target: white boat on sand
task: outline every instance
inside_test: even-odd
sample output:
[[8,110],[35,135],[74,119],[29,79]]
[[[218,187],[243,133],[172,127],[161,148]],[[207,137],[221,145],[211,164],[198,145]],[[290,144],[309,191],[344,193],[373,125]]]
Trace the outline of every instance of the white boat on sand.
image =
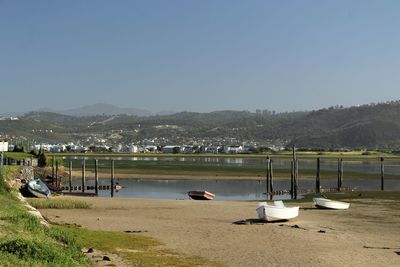
[[336,209],[341,210],[348,209],[350,205],[350,203],[332,200],[325,198],[313,198],[314,205],[318,208],[332,209]]
[[257,210],[257,213],[260,220],[269,221],[274,221],[287,220],[292,219],[298,216],[299,212],[299,206],[291,207],[286,207],[283,203],[282,201],[274,201],[274,205],[270,205],[269,206],[267,202],[261,202],[256,210]]

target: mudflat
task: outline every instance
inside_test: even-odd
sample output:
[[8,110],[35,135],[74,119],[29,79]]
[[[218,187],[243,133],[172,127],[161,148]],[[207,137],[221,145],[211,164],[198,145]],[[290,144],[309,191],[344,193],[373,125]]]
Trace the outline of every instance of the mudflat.
[[[167,248],[186,255],[195,255],[217,261],[228,266],[400,266],[400,212],[398,200],[383,200],[361,199],[352,202],[349,210],[322,210],[314,208],[311,202],[299,203],[292,202],[287,205],[301,205],[299,217],[291,221],[270,223],[255,223],[257,202],[239,201],[210,201],[104,198],[87,198],[67,196],[71,198],[83,200],[93,205],[91,209],[56,210],[52,209],[40,210],[42,214],[52,222],[78,224],[88,229],[115,231],[130,231],[134,234],[141,234],[153,237],[163,242]],[[234,224],[246,220],[246,224]]]

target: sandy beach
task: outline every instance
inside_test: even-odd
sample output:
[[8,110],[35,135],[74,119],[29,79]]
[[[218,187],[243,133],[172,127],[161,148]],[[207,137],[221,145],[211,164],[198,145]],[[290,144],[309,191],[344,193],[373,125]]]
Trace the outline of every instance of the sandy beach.
[[167,248],[188,255],[196,255],[220,262],[228,266],[375,266],[400,266],[400,213],[398,209],[392,207],[399,202],[389,200],[376,202],[368,199],[360,199],[352,203],[349,210],[341,211],[315,209],[311,203],[300,203],[301,208],[299,217],[295,220],[284,222],[243,225],[234,224],[234,222],[247,219],[255,219],[257,202],[229,201],[160,200],[150,199],[130,199],[84,198],[84,200],[92,204],[93,208],[86,210],[41,210],[42,214],[52,222],[65,223],[75,223],[87,228],[98,230],[123,231],[142,231],[142,234],[153,237],[163,242]]

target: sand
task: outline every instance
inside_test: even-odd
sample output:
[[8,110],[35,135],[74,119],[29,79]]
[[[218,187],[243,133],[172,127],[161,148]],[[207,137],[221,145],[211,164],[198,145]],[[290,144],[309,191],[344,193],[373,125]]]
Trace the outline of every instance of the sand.
[[285,222],[242,225],[233,224],[237,221],[256,218],[257,202],[237,201],[203,201],[181,200],[85,198],[84,200],[93,204],[93,208],[86,210],[41,210],[42,214],[51,221],[61,223],[75,223],[87,228],[98,230],[125,231],[143,231],[141,234],[153,237],[163,242],[167,248],[186,255],[196,255],[220,262],[228,266],[400,266],[400,209],[386,208],[388,204],[392,206],[400,202],[376,202],[365,199],[352,203],[350,209],[345,211],[321,210],[313,208],[311,203],[300,203],[301,208],[299,217],[294,220]]

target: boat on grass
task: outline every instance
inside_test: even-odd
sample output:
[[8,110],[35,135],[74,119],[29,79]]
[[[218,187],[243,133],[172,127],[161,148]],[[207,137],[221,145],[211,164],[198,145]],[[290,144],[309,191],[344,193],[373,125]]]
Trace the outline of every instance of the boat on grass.
[[299,212],[299,206],[291,207],[286,207],[283,203],[282,201],[274,201],[274,205],[270,205],[266,202],[261,202],[256,210],[258,215],[259,219],[265,221],[276,221],[287,220],[292,219],[298,216]]
[[213,194],[207,191],[190,191],[186,193],[190,196],[189,197],[195,200],[212,200],[215,196],[215,194]]
[[39,179],[33,179],[35,180],[31,180],[28,184],[28,190],[35,196],[39,198],[48,198],[51,194],[51,192],[45,183]]
[[327,209],[331,209],[344,210],[349,208],[350,204],[350,203],[333,200],[325,198],[313,198],[314,205],[318,208]]

